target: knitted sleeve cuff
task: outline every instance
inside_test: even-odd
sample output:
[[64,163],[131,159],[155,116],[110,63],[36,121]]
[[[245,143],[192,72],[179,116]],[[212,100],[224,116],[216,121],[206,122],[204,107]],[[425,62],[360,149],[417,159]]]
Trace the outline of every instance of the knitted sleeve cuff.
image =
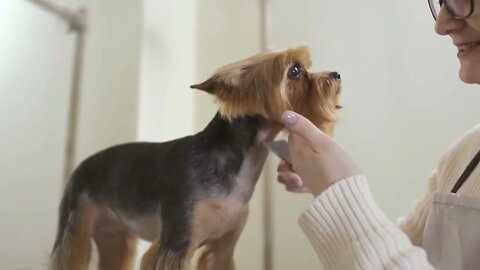
[[359,175],[339,181],[320,194],[300,217],[299,223],[313,246],[326,269],[358,269],[358,265],[362,269],[379,269],[391,264],[393,260],[402,259],[391,257],[407,255],[411,244],[406,235],[401,232],[388,218],[377,205],[372,196],[365,176]]

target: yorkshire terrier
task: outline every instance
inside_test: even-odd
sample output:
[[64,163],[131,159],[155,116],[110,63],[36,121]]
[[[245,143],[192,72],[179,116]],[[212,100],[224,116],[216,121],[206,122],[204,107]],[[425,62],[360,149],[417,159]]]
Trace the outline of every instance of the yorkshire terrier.
[[282,51],[262,53],[221,68],[210,78],[202,83],[190,86],[214,95],[219,107],[218,112],[204,129],[197,134],[165,142],[134,142],[110,147],[87,158],[75,169],[66,188],[60,205],[58,229],[51,257],[51,270],[78,270],[87,268],[90,255],[91,237],[95,241],[99,255],[99,268],[105,270],[133,270],[137,238],[145,239],[153,244],[142,257],[140,270],[178,270],[191,269],[191,257],[199,247],[205,247],[198,260],[197,268],[203,270],[234,270],[233,254],[235,246],[247,219],[248,205],[268,153],[265,143],[271,142],[283,128],[280,122],[281,114],[287,110],[293,110],[303,115],[328,134],[332,135],[340,91],[340,75],[335,72],[310,73],[306,70],[311,64],[308,46],[303,46]]

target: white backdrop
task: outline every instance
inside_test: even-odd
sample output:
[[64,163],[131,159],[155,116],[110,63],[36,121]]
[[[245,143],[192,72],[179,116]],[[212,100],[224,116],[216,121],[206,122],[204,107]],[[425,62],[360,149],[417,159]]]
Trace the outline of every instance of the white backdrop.
[[[0,269],[11,270],[30,270],[45,269],[54,240],[57,223],[57,210],[65,181],[62,177],[64,150],[73,53],[73,34],[69,34],[64,22],[25,0],[0,0],[0,196]],[[138,68],[140,50],[141,2],[133,1],[58,0],[53,2],[71,8],[82,6],[88,7],[89,17],[81,95],[76,162],[103,148],[116,143],[135,140],[136,132]]]
[[0,221],[0,239],[4,242],[0,246],[0,268],[8,270],[19,269],[41,269],[41,263],[46,262],[56,226],[56,212],[62,180],[64,147],[66,136],[67,103],[69,90],[71,57],[62,57],[73,55],[73,38],[63,35],[65,27],[47,14],[39,13],[38,9],[25,2],[21,5],[10,1],[4,2],[0,1],[0,94]]

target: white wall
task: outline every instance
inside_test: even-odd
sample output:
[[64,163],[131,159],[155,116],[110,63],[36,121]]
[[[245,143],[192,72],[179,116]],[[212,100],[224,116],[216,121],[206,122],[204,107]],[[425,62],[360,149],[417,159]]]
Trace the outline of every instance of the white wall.
[[0,269],[40,269],[48,254],[54,235],[53,229],[56,225],[56,212],[61,184],[66,124],[66,117],[72,48],[72,37],[65,34],[65,27],[57,20],[39,11],[28,2],[11,1],[1,2],[0,11],[0,105],[0,169],[0,218],[1,222],[0,237],[3,243],[0,247]]
[[[343,92],[341,97],[343,120],[337,125],[336,139],[347,147],[369,179],[375,197],[382,208],[393,221],[406,212],[411,202],[420,196],[425,189],[428,174],[434,167],[444,149],[461,134],[478,122],[480,93],[477,86],[462,85],[457,75],[459,65],[456,56],[456,51],[448,37],[437,37],[433,30],[433,21],[426,1],[386,1],[378,0],[366,2],[358,1],[301,1],[289,2],[277,0],[273,2],[274,47],[281,48],[307,42],[311,47],[314,64],[312,70],[336,70],[342,74]],[[276,264],[275,269],[318,269],[318,261],[309,244],[297,227],[296,218],[312,198],[286,193],[277,185],[275,214],[278,226],[275,230]]]
[[99,150],[114,144],[135,140],[136,134],[138,102],[140,50],[141,46],[142,12],[142,1],[116,0],[76,0],[84,4],[88,10],[89,21],[82,92],[79,125],[79,133],[77,157],[77,162]]
[[194,27],[196,19],[196,1],[164,1],[146,0],[143,9],[144,16],[143,25],[139,104],[138,119],[138,140],[145,140],[160,141],[174,138],[191,133],[193,129],[194,97],[189,86],[194,81],[195,53]]
[[[15,269],[44,269],[53,243],[57,222],[57,209],[64,180],[62,176],[68,102],[73,54],[73,35],[67,33],[67,28],[62,21],[41,10],[27,1],[0,0],[0,105],[0,188],[0,240],[0,268],[8,270]],[[124,1],[123,5],[117,5],[118,1],[78,1],[74,3],[65,0],[56,2],[73,7],[83,4],[89,9],[89,32],[86,46],[85,67],[81,99],[81,110],[78,143],[77,162],[91,153],[109,145],[123,141],[135,139],[136,109],[140,22],[140,3]]]

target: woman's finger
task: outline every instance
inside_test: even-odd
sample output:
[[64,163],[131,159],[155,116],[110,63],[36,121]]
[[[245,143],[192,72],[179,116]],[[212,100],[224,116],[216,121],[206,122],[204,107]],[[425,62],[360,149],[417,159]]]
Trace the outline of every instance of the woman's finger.
[[289,141],[293,139],[293,146],[300,141],[296,138],[297,136],[304,140],[306,144],[310,145],[313,149],[317,149],[317,147],[321,147],[326,143],[331,141],[331,138],[314,125],[313,123],[301,115],[292,111],[287,111],[283,113],[281,118],[283,123],[290,133]]
[[310,192],[307,187],[303,186],[301,187],[297,187],[285,186],[286,190],[290,192],[299,193],[306,193]]
[[288,172],[280,172],[277,177],[278,182],[279,182],[288,186],[294,186],[298,187],[303,186],[303,183],[300,178],[296,173],[290,172],[286,171]]
[[293,171],[292,165],[289,163],[283,160],[280,160],[278,165],[277,168],[277,172],[292,171]]

